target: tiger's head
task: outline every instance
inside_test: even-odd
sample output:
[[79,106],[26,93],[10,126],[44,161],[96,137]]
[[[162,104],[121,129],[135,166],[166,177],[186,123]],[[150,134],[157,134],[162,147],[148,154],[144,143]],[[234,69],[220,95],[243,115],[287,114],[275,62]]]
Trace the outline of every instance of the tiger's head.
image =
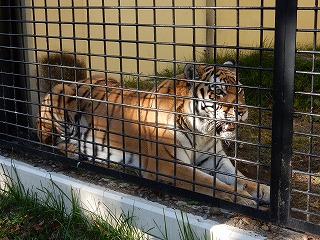
[[191,94],[193,98],[190,102],[190,109],[195,115],[195,129],[201,133],[210,134],[216,134],[224,138],[233,139],[235,136],[236,123],[247,120],[248,114],[248,110],[245,106],[245,98],[244,91],[240,83],[237,79],[235,68],[231,68],[235,65],[235,60],[229,60],[219,67],[204,65],[187,64],[184,70],[185,79],[193,80],[188,83],[190,87]]

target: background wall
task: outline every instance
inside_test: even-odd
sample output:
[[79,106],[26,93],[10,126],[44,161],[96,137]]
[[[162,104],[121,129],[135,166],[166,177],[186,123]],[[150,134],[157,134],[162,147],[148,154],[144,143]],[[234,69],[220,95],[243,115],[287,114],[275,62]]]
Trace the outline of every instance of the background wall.
[[[228,9],[237,5],[237,0],[218,0],[214,1],[206,0],[122,0],[79,0],[75,1],[67,0],[52,0],[48,1],[36,0],[33,7],[26,9],[26,20],[33,24],[27,24],[25,28],[30,35],[28,42],[29,46],[37,48],[36,54],[28,57],[35,61],[46,54],[47,49],[75,53],[87,62],[89,67],[98,71],[106,69],[115,73],[128,73],[155,74],[165,68],[172,68],[174,63],[166,61],[195,61],[205,53],[212,55],[215,47],[216,53],[223,53],[225,48],[233,49],[237,46],[241,46],[239,52],[243,53],[247,51],[246,48],[257,47],[272,47],[274,39],[275,13],[275,0],[264,1],[264,9],[260,10],[261,0],[241,0],[238,9]],[[313,29],[319,22],[313,23],[314,11],[299,11],[298,20],[298,29]],[[311,43],[315,35],[310,31],[297,33],[298,43],[305,46]],[[312,1],[299,1],[299,7],[308,6]],[[31,7],[31,1],[26,1],[27,6]],[[134,8],[137,2],[139,9]],[[49,21],[49,25],[42,22]],[[38,37],[33,39],[32,34]],[[218,8],[205,8],[215,6]],[[84,55],[89,53],[90,57]],[[100,7],[104,4],[105,8]]]

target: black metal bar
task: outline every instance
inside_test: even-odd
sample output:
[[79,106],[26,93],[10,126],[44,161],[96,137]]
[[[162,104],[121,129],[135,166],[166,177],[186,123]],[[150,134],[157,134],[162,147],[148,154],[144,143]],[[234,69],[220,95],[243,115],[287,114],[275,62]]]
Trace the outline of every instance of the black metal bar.
[[281,224],[287,225],[290,214],[290,197],[291,175],[292,141],[292,122],[293,104],[294,88],[296,33],[297,9],[297,0],[276,0],[275,39],[274,64],[273,106],[272,135],[272,150],[271,173],[271,218]]

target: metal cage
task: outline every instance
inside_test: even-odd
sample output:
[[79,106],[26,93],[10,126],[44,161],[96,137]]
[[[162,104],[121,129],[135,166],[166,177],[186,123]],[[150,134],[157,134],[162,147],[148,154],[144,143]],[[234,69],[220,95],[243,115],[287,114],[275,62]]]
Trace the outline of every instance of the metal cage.
[[[320,95],[318,33],[319,0],[307,2],[284,0],[270,1],[256,0],[252,1],[194,0],[126,0],[90,0],[83,1],[71,0],[15,1],[3,0],[0,4],[0,126],[1,146],[29,152],[89,170],[122,178],[166,192],[201,200],[264,220],[274,222],[295,229],[319,234],[319,182],[320,132],[319,119]],[[194,112],[186,113],[177,108],[178,103],[187,99],[197,101],[196,97],[179,95],[176,91],[164,93],[157,89],[163,81],[170,81],[175,88],[186,64],[214,66],[218,69],[230,58],[236,59],[236,65],[232,66],[241,84],[237,81],[231,86],[245,91],[246,103],[240,103],[238,98],[231,104],[237,113],[242,106],[249,110],[249,119],[243,122],[236,118],[235,138],[225,140],[215,133],[209,136],[190,128],[191,146],[176,143],[177,135],[186,133],[177,126],[180,116],[192,118],[195,123],[198,119],[207,120]],[[169,161],[159,153],[160,144],[173,149],[172,159],[177,159],[177,150],[194,154],[206,154],[212,158],[227,157],[233,164],[236,172],[230,173],[215,171],[212,175],[222,174],[236,179],[235,184],[244,179],[252,182],[258,186],[265,184],[271,187],[270,201],[262,201],[256,197],[247,197],[258,203],[254,208],[238,204],[236,199],[240,196],[235,187],[229,194],[235,196],[233,203],[215,197],[215,191],[222,191],[214,186],[206,186],[214,191],[211,196],[201,194],[195,190],[202,186],[195,177],[195,171],[209,171],[191,162],[170,161],[174,165],[173,176],[166,175],[157,168],[153,172],[144,168],[141,159],[152,156],[156,164]],[[64,121],[49,119],[52,129],[55,125],[64,126],[62,131],[50,132],[50,138],[69,138],[79,146],[91,146],[93,150],[88,152],[59,147],[54,143],[39,141],[37,135],[47,134],[46,130],[39,131],[35,123],[43,118],[39,112],[45,105],[43,99],[49,93],[48,103],[57,95],[63,104],[56,107],[64,117]],[[112,146],[109,141],[99,143],[94,133],[89,139],[70,134],[67,126],[71,125],[80,131],[104,132],[104,136],[119,135],[122,140],[122,147]],[[193,168],[194,173],[189,190],[177,187],[177,182],[182,181],[175,172],[179,165]],[[199,136],[205,137],[215,142],[222,142],[226,156],[211,150],[198,149],[194,143]],[[103,118],[107,125],[101,131],[100,126],[84,125],[79,119],[72,123],[67,121],[66,114],[79,117],[86,115],[87,119]],[[174,107],[170,110],[159,107],[146,107],[139,101],[146,96],[152,96],[155,102],[160,102],[162,97],[170,100]],[[125,160],[112,161],[111,152],[119,151],[123,159],[136,155],[139,165],[129,169]],[[161,142],[160,134],[165,131],[173,131],[173,143]],[[171,114],[176,121],[170,126],[160,124],[163,114]],[[155,139],[149,139],[141,132],[144,127],[154,127]],[[155,155],[147,156],[142,150],[144,144],[155,146]],[[144,110],[154,114],[154,122],[141,121]],[[126,111],[130,108],[136,109],[137,121],[126,117]],[[136,124],[138,134],[133,136],[126,128],[126,124]],[[119,121],[120,133],[108,128],[109,122]],[[127,103],[125,97],[129,93],[138,99],[134,106]],[[108,99],[108,92],[117,92],[121,101],[115,101]],[[103,88],[107,96],[99,98],[93,93],[98,88]],[[117,106],[121,116],[112,114],[108,110],[110,105]],[[194,87],[202,79],[182,79]],[[101,148],[106,148],[108,159],[95,153]],[[97,113],[94,107],[103,103],[107,110]],[[128,137],[136,145],[136,149],[126,147]],[[80,104],[88,103],[87,112],[81,112]],[[78,107],[70,109],[68,103],[71,98]],[[154,180],[142,178],[147,173],[155,175]],[[58,83],[63,90],[58,93],[53,90]],[[162,178],[170,178],[171,184],[163,183]],[[83,88],[89,89],[86,95],[79,94]],[[67,93],[68,86],[73,86],[73,94]],[[103,79],[103,85],[94,79]],[[239,169],[245,176],[237,174]],[[77,158],[69,157],[75,153]]]

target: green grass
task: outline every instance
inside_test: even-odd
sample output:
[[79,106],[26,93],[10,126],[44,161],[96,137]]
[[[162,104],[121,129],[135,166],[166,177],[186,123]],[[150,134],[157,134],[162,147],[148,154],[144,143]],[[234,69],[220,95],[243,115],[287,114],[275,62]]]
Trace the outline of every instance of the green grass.
[[[120,240],[143,239],[143,233],[133,226],[133,216],[122,213],[119,218],[109,211],[107,216],[102,217],[99,213],[90,212],[82,208],[74,194],[69,199],[52,181],[52,186],[51,191],[45,188],[40,189],[41,195],[25,189],[21,182],[16,183],[8,176],[5,185],[0,191],[0,239],[115,239]],[[67,211],[66,202],[71,203],[71,210]],[[52,193],[53,188],[57,194]]]
[[[96,210],[95,212],[88,211],[76,196],[71,188],[71,198],[52,181],[49,188],[42,187],[35,192],[25,188],[21,182],[15,168],[14,171],[15,181],[11,178],[3,166],[1,166],[6,174],[4,174],[5,181],[0,181],[0,239],[79,239],[134,240],[144,239],[151,229],[146,231],[136,228],[133,223],[134,217],[133,213],[121,213],[119,217],[113,213],[104,205],[105,209]],[[185,240],[205,240],[208,238],[205,232],[201,237],[197,235],[190,224],[187,215],[181,211],[181,221],[176,214],[180,239]],[[165,230],[161,230],[158,224],[163,224],[154,222],[154,228],[158,228],[162,235],[161,237],[152,236],[157,239],[169,240],[168,233],[168,226],[164,215],[164,220]],[[100,210],[106,210],[106,214],[102,214]]]
[[[202,240],[215,239],[213,235],[212,234],[210,239],[205,231],[200,237],[191,226],[188,219],[187,215],[182,212],[181,213],[181,221],[178,221],[178,217],[176,213],[177,224],[178,222],[179,233],[178,231],[181,240]],[[170,238],[168,236],[168,227],[166,223],[166,217],[164,213],[164,231],[161,231],[161,230],[157,222],[154,221],[155,226],[160,230],[162,237],[161,239],[166,240],[170,240]]]

